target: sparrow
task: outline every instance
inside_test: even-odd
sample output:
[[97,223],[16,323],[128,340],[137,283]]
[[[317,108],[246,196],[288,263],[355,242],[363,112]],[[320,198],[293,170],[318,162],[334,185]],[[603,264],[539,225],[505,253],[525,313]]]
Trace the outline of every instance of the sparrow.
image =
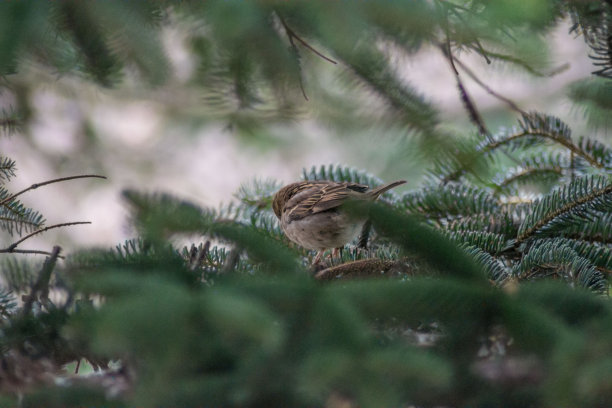
[[342,205],[347,199],[374,201],[383,193],[399,185],[406,183],[406,180],[398,180],[370,190],[368,185],[349,182],[338,182],[323,180],[308,180],[290,184],[283,187],[275,194],[273,201],[273,209],[285,234],[290,240],[307,249],[319,251],[312,264],[318,264],[325,250],[331,248],[335,249],[333,255],[337,254],[337,249],[352,241],[360,232],[366,220],[351,216],[342,210]]

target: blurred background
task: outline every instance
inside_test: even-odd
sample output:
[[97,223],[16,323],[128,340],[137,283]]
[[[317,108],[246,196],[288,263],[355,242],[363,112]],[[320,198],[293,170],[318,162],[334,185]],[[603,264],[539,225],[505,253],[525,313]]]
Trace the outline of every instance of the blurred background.
[[[18,73],[5,76],[13,92],[0,93],[0,109],[8,110],[23,97],[30,108],[28,125],[10,136],[0,137],[0,151],[17,162],[17,176],[6,185],[10,191],[17,191],[34,183],[54,178],[82,174],[106,175],[107,180],[85,179],[50,185],[22,195],[23,203],[45,214],[47,225],[70,221],[92,221],[92,224],[52,230],[29,241],[23,248],[48,248],[57,243],[68,252],[76,245],[109,247],[133,236],[121,198],[121,191],[126,188],[167,192],[204,206],[217,207],[234,199],[234,194],[244,182],[272,179],[284,184],[299,179],[303,168],[339,163],[367,171],[386,181],[403,177],[409,181],[405,189],[417,187],[429,160],[411,133],[362,120],[379,108],[376,96],[355,89],[356,106],[339,106],[329,99],[336,92],[346,99],[347,67],[341,62],[333,64],[306,50],[301,50],[301,63],[317,69],[305,70],[302,84],[305,95],[295,86],[291,115],[283,118],[274,117],[267,126],[250,125],[244,117],[230,123],[211,112],[214,96],[204,94],[195,84],[201,74],[201,58],[196,41],[203,28],[192,20],[169,13],[165,17],[159,34],[163,54],[167,57],[166,80],[160,86],[150,87],[138,74],[125,70],[120,88],[99,86],[86,78],[51,70],[35,58],[22,58]],[[570,33],[570,21],[563,20],[541,40],[553,45],[549,53],[539,47],[524,51],[536,59],[545,60],[545,78],[536,77],[519,68],[487,63],[481,56],[466,52],[455,55],[491,88],[515,102],[524,110],[538,110],[563,117],[577,134],[586,130],[584,115],[567,99],[566,86],[579,79],[588,77],[593,69],[584,40]],[[461,102],[453,72],[440,49],[425,45],[410,55],[388,46],[383,50],[394,63],[401,80],[410,84],[440,111],[441,126],[450,134],[475,131]],[[514,125],[518,116],[462,73],[464,83],[491,130]]]

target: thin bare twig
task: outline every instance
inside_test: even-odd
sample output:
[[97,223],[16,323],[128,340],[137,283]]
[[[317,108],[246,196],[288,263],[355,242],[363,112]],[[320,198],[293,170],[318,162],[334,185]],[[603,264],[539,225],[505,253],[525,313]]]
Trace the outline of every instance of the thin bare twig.
[[446,46],[442,45],[439,46],[442,52],[449,62],[455,74],[461,98],[466,109],[469,117],[473,124],[477,127],[480,134],[489,139],[491,134],[487,128],[475,104],[468,93],[462,81],[458,71],[454,63],[454,58],[451,52],[450,43],[448,35],[446,41]]
[[455,63],[471,78],[488,93],[506,104],[512,109],[517,112],[523,114],[528,114],[519,107],[516,103],[493,90],[479,79],[472,70],[468,68],[465,64],[458,59],[455,58]]
[[349,262],[335,266],[331,266],[316,273],[315,279],[323,281],[341,279],[372,278],[387,278],[394,277],[405,274],[411,274],[415,271],[402,260],[384,260],[376,258],[370,258]]
[[12,200],[28,191],[33,190],[46,185],[75,179],[88,178],[97,178],[106,179],[106,176],[94,175],[80,175],[74,176],[65,177],[54,179],[39,183],[32,184],[32,185],[8,197],[1,201],[0,200],[0,205],[4,205]]
[[279,18],[289,37],[297,39],[304,46],[317,55],[330,63],[337,64],[336,61],[326,56],[317,50],[299,36],[288,26],[283,18],[279,14]]
[[[52,255],[52,253],[47,251],[37,250],[30,250],[24,249],[26,250],[19,249],[15,249],[10,252],[11,253],[31,254],[48,255],[46,256]],[[7,253],[9,252],[5,249],[1,250],[0,249],[0,253]],[[63,258],[62,256],[58,256],[58,258]]]
[[[288,37],[293,50],[296,54],[296,58],[298,58],[298,65],[299,63],[299,51],[295,43],[293,38],[294,38],[290,30],[282,18],[279,15],[279,17]],[[306,101],[309,101],[309,98],[307,96],[303,83],[303,79],[300,71],[299,73],[299,82],[300,88],[304,97]],[[301,72],[301,67],[300,70]]]
[[16,252],[16,247],[23,242],[31,237],[49,230],[52,229],[67,226],[85,224],[92,224],[88,221],[86,222],[71,222],[52,225],[35,231],[23,237],[6,248],[4,249],[0,249],[0,253],[9,253]]

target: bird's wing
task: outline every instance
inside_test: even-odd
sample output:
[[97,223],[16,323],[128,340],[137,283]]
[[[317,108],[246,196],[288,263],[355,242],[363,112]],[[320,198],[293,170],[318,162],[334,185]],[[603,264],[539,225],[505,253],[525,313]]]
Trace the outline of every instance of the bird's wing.
[[350,196],[354,196],[367,190],[368,186],[355,183],[320,183],[314,181],[310,182],[304,182],[300,189],[301,190],[290,199],[294,205],[289,214],[290,220],[297,220],[305,217],[311,214],[317,213],[335,208],[339,206]]

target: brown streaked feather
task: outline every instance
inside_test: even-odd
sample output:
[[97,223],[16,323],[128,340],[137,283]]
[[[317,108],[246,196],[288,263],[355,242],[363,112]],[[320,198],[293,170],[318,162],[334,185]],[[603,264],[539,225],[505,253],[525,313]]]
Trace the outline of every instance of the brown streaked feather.
[[367,191],[368,186],[356,183],[348,182],[339,183],[321,180],[313,180],[293,183],[284,187],[276,193],[273,204],[273,208],[276,215],[280,218],[283,211],[289,209],[289,219],[294,220],[301,219],[311,214],[329,210],[339,206],[344,202],[349,195],[359,196]]
[[289,215],[289,219],[293,221],[301,219],[309,215],[332,209],[341,205],[350,194],[363,194],[356,191],[367,191],[367,186],[354,183],[317,182],[313,182],[305,183],[287,202],[287,206],[291,209]]

